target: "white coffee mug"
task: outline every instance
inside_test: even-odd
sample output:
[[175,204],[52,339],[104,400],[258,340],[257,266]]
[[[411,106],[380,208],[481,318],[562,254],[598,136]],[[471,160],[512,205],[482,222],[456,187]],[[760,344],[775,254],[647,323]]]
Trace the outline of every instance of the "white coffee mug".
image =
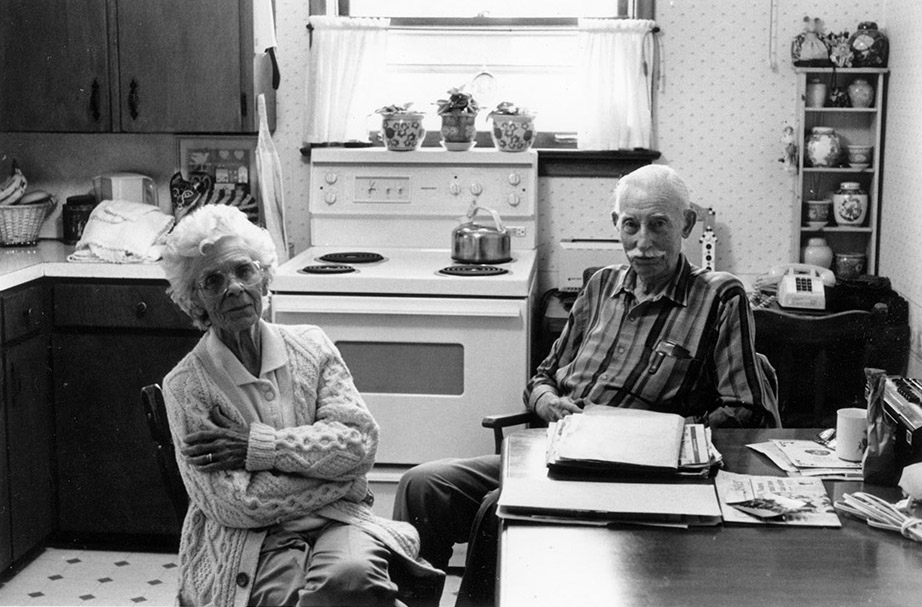
[[867,410],[860,408],[842,408],[837,411],[836,438],[836,454],[838,458],[848,461],[860,461],[867,445]]

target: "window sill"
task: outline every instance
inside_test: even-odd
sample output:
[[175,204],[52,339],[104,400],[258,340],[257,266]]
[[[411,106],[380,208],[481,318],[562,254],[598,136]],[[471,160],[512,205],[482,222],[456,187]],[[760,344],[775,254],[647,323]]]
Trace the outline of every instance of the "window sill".
[[[532,148],[538,153],[538,176],[543,177],[594,177],[619,178],[638,168],[652,163],[661,157],[661,153],[656,150],[643,149],[625,150],[581,150],[576,148],[574,143],[559,147],[540,147],[543,142],[539,138],[537,142],[539,147]],[[477,132],[477,148],[492,148],[493,144],[489,133]],[[423,148],[439,147],[439,133],[427,133]],[[343,146],[356,148],[371,147],[381,147],[381,143],[369,144],[354,143]],[[310,147],[303,147],[300,152],[306,157],[310,157]],[[331,144],[323,147],[339,147]]]

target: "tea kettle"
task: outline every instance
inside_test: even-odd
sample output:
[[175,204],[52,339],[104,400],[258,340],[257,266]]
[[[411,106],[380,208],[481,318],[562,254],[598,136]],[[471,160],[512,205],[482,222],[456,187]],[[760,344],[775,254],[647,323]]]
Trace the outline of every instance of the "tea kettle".
[[[462,263],[485,264],[502,263],[511,261],[510,248],[510,236],[508,230],[504,227],[497,211],[489,208],[472,205],[465,217],[460,218],[463,223],[452,230],[452,259]],[[481,210],[491,214],[494,226],[475,224],[474,216]]]

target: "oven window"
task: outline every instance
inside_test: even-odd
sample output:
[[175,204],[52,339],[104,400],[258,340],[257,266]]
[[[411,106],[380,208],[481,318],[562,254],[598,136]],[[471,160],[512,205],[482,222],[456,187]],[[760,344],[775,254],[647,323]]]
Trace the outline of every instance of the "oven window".
[[348,341],[340,341],[336,344],[354,378],[355,384],[360,392],[386,394],[462,395],[464,390],[464,347],[460,344],[428,343],[404,343]]

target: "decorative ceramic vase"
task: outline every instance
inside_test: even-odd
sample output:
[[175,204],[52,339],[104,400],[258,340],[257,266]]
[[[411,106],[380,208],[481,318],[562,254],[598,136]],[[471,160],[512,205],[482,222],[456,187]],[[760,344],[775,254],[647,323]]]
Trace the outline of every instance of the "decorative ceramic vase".
[[812,200],[807,202],[807,226],[813,229],[818,229],[826,226],[829,222],[830,200]]
[[847,150],[849,166],[853,168],[864,169],[868,168],[870,166],[873,153],[873,146],[867,145],[848,145]]
[[476,131],[475,124],[476,114],[472,113],[451,113],[442,115],[441,135],[442,139],[441,143],[447,150],[454,151],[467,151],[474,147]]
[[861,189],[859,182],[842,182],[839,189],[833,194],[833,208],[836,221],[838,225],[861,225],[866,217],[868,206],[868,194]]
[[834,271],[838,279],[852,279],[857,278],[865,272],[866,260],[866,254],[858,252],[845,253],[835,254],[835,266]]
[[864,78],[856,78],[848,87],[848,94],[852,107],[859,108],[867,108],[872,107],[875,93],[874,89]]
[[491,133],[495,148],[505,152],[520,152],[528,150],[533,144],[536,133],[534,125],[534,115],[512,115],[491,113],[490,117],[493,124]]
[[849,45],[853,56],[852,67],[887,67],[889,42],[886,36],[879,31],[875,22],[860,22],[856,30],[849,39]]
[[832,265],[833,259],[833,252],[826,242],[824,238],[810,238],[803,254],[804,262],[805,263],[829,269]]
[[830,167],[839,165],[841,153],[841,143],[839,137],[831,127],[813,127],[811,133],[806,142],[806,157],[812,167]]
[[813,78],[806,86],[805,97],[806,106],[811,108],[824,107],[827,96],[827,85],[817,78]]
[[393,151],[410,151],[419,149],[426,135],[426,131],[423,125],[424,114],[416,112],[410,112],[388,115],[383,115],[381,135],[387,149]]

